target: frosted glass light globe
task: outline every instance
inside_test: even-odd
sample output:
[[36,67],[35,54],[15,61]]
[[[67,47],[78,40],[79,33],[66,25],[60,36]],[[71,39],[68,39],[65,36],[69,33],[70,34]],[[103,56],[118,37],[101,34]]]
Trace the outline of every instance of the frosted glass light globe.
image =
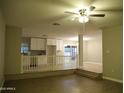
[[89,21],[89,18],[86,16],[83,16],[79,17],[79,22],[81,23],[85,23]]

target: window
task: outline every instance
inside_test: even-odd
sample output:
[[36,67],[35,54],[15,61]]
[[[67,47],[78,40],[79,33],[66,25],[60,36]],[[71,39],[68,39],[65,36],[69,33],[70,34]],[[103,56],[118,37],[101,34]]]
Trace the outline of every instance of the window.
[[72,59],[76,59],[75,58],[77,54],[77,46],[72,46],[68,45],[64,47],[64,55],[67,56],[72,56]]
[[21,46],[21,53],[26,54],[28,53],[29,49],[28,44],[24,43],[22,43]]

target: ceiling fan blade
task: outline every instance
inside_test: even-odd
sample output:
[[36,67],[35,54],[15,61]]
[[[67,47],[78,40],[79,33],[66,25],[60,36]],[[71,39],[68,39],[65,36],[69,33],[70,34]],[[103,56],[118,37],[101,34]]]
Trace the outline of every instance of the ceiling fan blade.
[[67,11],[66,11],[63,13],[73,14],[80,15],[78,13]]
[[90,14],[91,17],[104,17],[106,15],[104,14]]
[[93,6],[90,6],[89,9],[91,11],[92,11],[97,7]]

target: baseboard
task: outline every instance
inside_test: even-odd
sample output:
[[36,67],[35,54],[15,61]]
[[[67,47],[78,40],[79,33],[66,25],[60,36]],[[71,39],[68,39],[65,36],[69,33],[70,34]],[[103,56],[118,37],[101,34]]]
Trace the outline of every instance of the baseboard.
[[[3,80],[0,86],[1,89],[4,85],[5,80]],[[2,90],[0,90],[0,93],[1,93]]]
[[109,77],[103,76],[103,79],[109,80],[120,83],[123,83],[123,80],[120,80]]
[[32,73],[34,72],[30,73],[18,74],[13,74],[5,75],[5,80],[14,80],[23,79],[34,78],[47,77],[52,76],[65,75],[73,74],[74,72],[73,68],[72,70],[64,70],[52,71],[40,72],[36,72]]

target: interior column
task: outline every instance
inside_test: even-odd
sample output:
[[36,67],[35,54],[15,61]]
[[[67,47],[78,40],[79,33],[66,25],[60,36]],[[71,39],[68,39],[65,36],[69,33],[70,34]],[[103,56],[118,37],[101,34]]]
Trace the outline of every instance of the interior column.
[[79,34],[78,36],[79,48],[79,68],[83,66],[83,34]]

